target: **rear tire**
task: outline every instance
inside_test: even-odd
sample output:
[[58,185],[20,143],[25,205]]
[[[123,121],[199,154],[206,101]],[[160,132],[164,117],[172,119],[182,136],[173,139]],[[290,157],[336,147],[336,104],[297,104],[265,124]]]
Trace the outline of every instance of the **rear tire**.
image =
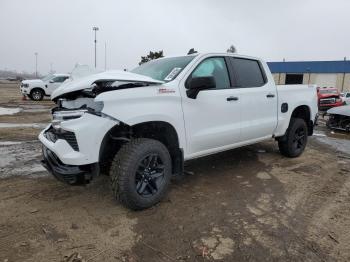
[[306,146],[308,137],[308,133],[307,126],[304,120],[300,118],[291,118],[291,120],[288,128],[285,135],[283,137],[279,139],[278,143],[279,149],[282,155],[292,158],[300,156],[303,152]]
[[124,206],[133,210],[140,210],[148,208],[159,202],[165,195],[169,187],[171,175],[171,158],[167,149],[163,144],[156,140],[144,138],[141,138],[132,140],[122,146],[113,159],[110,170],[111,185],[115,198],[119,200]]
[[43,90],[36,88],[37,89],[33,89],[30,93],[30,98],[35,101],[41,101],[43,99],[44,95],[44,94]]

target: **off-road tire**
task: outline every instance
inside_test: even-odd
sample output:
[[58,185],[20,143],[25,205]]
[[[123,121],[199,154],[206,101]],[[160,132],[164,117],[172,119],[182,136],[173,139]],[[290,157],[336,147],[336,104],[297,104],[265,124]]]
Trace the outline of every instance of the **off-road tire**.
[[44,95],[44,91],[38,88],[36,88],[32,90],[31,91],[29,96],[31,100],[37,101],[41,101],[43,99]]
[[[115,156],[111,164],[110,173],[111,185],[115,198],[124,206],[133,210],[140,210],[148,208],[159,202],[166,194],[170,183],[171,173],[171,157],[166,147],[160,142],[156,140],[144,138],[137,138],[139,139],[134,139],[122,146]],[[164,174],[161,187],[155,194],[148,197],[141,196],[138,191],[135,184],[136,178],[136,172],[140,166],[139,164],[148,154],[157,154],[163,163],[164,169]]]
[[[299,118],[291,118],[291,120],[288,128],[285,134],[282,138],[279,139],[278,143],[279,149],[282,155],[292,158],[300,156],[303,152],[305,148],[307,143],[308,133],[307,125],[305,121],[303,119]],[[297,140],[296,142],[296,137],[300,137],[301,136],[296,133],[298,132],[299,134],[302,130],[303,134],[303,140],[298,142]]]

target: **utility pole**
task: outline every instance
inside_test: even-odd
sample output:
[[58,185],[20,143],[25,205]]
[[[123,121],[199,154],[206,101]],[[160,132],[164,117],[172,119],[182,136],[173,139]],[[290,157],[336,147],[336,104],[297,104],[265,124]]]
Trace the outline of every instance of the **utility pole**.
[[50,66],[50,73],[53,73],[53,66],[52,68],[53,63],[51,61]]
[[344,90],[345,79],[346,75],[345,70],[345,64],[347,60],[347,57],[344,57],[344,70],[343,74],[342,83],[341,92],[345,91]]
[[38,62],[38,52],[35,52],[34,54],[35,56],[35,60],[36,58],[35,63],[35,75],[37,79],[38,76],[37,66]]
[[96,53],[97,39],[97,32],[99,29],[99,28],[95,26],[94,28],[93,26],[93,29],[95,37],[94,41],[95,47],[95,69],[97,65],[96,58]]
[[107,69],[107,45],[105,41],[105,72]]

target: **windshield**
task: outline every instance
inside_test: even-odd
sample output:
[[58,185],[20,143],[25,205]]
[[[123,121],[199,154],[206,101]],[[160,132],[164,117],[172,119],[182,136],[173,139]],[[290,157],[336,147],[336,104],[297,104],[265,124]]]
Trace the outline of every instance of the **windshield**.
[[338,91],[333,89],[327,89],[329,90],[325,89],[327,90],[320,90],[320,93],[323,94],[338,94]]
[[164,58],[150,61],[132,70],[131,72],[147,76],[157,80],[168,82],[172,80],[192,61],[195,56],[181,56],[183,57]]
[[41,79],[43,82],[44,80],[44,82],[49,80],[55,76],[51,74],[50,74],[46,76]]

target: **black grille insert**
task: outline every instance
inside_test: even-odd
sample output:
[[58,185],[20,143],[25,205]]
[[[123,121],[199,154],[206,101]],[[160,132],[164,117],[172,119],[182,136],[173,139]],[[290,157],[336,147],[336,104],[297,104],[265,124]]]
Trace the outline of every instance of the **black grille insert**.
[[44,134],[47,139],[52,142],[56,142],[58,139],[62,139],[66,141],[75,151],[79,151],[79,148],[76,137],[74,133],[75,132],[65,131],[59,132],[54,129],[51,126]]

